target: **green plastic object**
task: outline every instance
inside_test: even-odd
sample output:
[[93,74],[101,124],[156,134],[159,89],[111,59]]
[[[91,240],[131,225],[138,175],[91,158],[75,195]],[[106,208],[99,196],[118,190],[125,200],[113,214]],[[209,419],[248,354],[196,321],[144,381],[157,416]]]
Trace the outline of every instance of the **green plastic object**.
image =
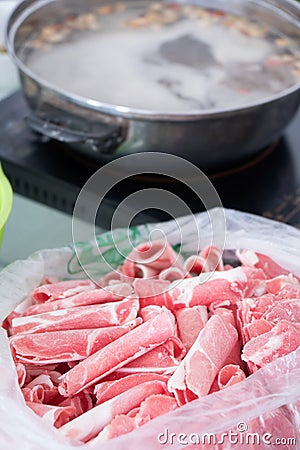
[[13,202],[13,194],[11,186],[8,180],[4,174],[0,163],[0,247],[3,239],[4,228],[10,214]]

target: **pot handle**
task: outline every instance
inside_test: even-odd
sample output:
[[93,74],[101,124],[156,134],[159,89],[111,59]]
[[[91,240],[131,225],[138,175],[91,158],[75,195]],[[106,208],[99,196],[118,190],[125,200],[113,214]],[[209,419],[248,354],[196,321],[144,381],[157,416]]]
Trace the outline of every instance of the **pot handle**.
[[72,129],[65,126],[61,123],[56,123],[50,120],[42,119],[33,114],[28,114],[25,119],[29,126],[36,132],[55,140],[69,144],[85,144],[91,147],[96,152],[107,154],[113,154],[125,139],[126,135],[124,127],[110,124],[97,124],[97,128],[96,131],[88,132]]

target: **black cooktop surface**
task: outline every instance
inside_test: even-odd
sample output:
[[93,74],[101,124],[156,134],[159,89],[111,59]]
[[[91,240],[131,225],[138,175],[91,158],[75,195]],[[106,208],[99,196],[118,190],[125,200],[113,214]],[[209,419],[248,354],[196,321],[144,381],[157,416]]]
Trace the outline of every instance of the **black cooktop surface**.
[[[71,214],[78,194],[84,184],[100,165],[76,153],[63,145],[53,141],[48,141],[31,131],[24,119],[29,112],[21,93],[19,92],[0,102],[0,156],[4,169],[11,181],[15,192]],[[225,207],[232,208],[259,214],[295,225],[300,227],[300,110],[286,130],[283,138],[263,150],[258,157],[239,166],[223,172],[207,174],[214,185]],[[154,186],[170,190],[187,202],[192,210],[196,212],[202,207],[184,186],[173,181],[153,176],[142,176],[112,190],[104,202],[101,227],[109,227],[110,218],[116,206],[129,193],[140,189]],[[149,211],[149,218],[155,220],[163,218],[157,211]]]

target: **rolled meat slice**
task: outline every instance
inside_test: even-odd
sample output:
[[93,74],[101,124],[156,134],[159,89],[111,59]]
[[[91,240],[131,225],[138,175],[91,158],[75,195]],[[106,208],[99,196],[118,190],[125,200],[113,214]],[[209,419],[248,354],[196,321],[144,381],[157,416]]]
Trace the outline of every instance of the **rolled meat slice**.
[[[36,365],[26,364],[26,369],[28,376],[31,380],[41,375],[49,375],[53,384],[59,384],[56,381],[58,376],[65,372],[64,371],[68,370],[68,368],[67,364],[54,364],[40,365]],[[55,376],[55,381],[53,376],[53,375]]]
[[244,372],[240,367],[239,365],[228,364],[223,367],[220,371],[218,375],[218,386],[220,390],[229,387],[242,381],[246,378],[246,376]]
[[214,315],[208,321],[193,345],[168,382],[168,388],[170,392],[174,393],[179,405],[184,404],[190,393],[192,398],[201,397],[207,395],[216,376],[234,347],[238,339],[238,335],[236,329],[227,321],[220,316]]
[[63,376],[59,388],[61,394],[67,396],[73,395],[81,391],[85,388],[97,382],[115,370],[124,366],[133,360],[165,342],[168,338],[173,336],[175,332],[174,325],[167,311],[162,311],[161,314],[146,322],[116,340],[97,352],[82,361]]
[[82,414],[93,408],[93,403],[92,396],[89,394],[82,392],[73,397],[65,398],[56,406],[73,406],[75,409],[76,413],[76,417],[80,416]]
[[223,319],[227,321],[233,326],[236,328],[236,324],[234,316],[233,311],[227,308],[223,307],[219,307],[214,310],[214,314],[217,315],[219,315],[224,318]]
[[175,311],[175,314],[177,322],[178,335],[180,339],[188,352],[189,348],[190,349],[198,336],[200,332],[204,327],[208,319],[208,312],[206,306],[197,306],[189,308],[183,308]]
[[230,300],[231,303],[235,303],[236,301],[241,299],[248,280],[248,275],[244,268],[238,267],[231,270],[219,272],[215,272],[208,278],[209,274],[203,274],[196,277],[180,281],[173,282],[165,294],[167,307],[169,305],[170,309],[179,309],[185,307],[189,307],[201,305],[209,306],[213,302],[217,300],[219,301]]
[[258,319],[249,324],[244,326],[243,330],[245,338],[245,343],[253,338],[265,333],[269,332],[273,327],[273,325],[264,319]]
[[150,305],[140,309],[139,314],[143,320],[144,322],[153,318],[161,313],[162,309],[162,307],[155,305]]
[[27,375],[27,373],[25,365],[19,362],[16,365],[16,369],[17,373],[19,386],[22,388],[25,383]]
[[47,404],[48,403],[52,404],[53,399],[55,399],[58,395],[58,388],[54,384],[51,378],[50,374],[43,373],[38,376],[25,385],[22,390],[25,400],[33,402],[38,402]]
[[300,345],[300,324],[294,324],[283,319],[268,332],[253,338],[244,346],[241,358],[249,364],[253,364],[257,367],[261,367],[277,358],[288,354],[297,349]]
[[250,250],[238,250],[236,253],[239,259],[244,266],[253,267],[263,270],[266,275],[269,279],[282,275],[287,275],[290,273],[278,264],[271,258],[263,254]]
[[196,275],[200,275],[201,273],[217,271],[223,271],[224,267],[222,259],[222,251],[218,247],[212,246],[207,246],[197,255],[192,255],[185,261],[184,266],[185,270],[190,273]]
[[176,280],[182,279],[189,275],[184,270],[177,267],[172,267],[165,269],[159,273],[158,278],[160,280],[166,280],[172,282]]
[[[242,346],[240,341],[239,338],[233,347],[230,353],[224,362],[223,366],[230,365],[235,365],[239,366],[242,371],[245,367],[245,363],[242,361],[241,356],[241,346]],[[233,311],[229,309],[221,307],[222,308],[219,308],[215,309],[214,314],[216,315],[220,315],[221,317],[235,328],[237,328],[236,326],[236,322]]]
[[173,373],[179,364],[178,360],[174,356],[174,354],[167,342],[160,345],[134,360],[125,366],[121,368],[116,370],[112,375],[123,376],[139,373],[150,373],[169,374]]
[[18,304],[12,312],[4,319],[2,323],[2,327],[7,330],[9,337],[12,333],[12,328],[11,330],[12,325],[12,321],[15,317],[19,317],[23,315],[28,308],[32,305],[32,298],[30,297],[26,297],[22,302]]
[[200,253],[199,255],[205,259],[208,269],[208,271],[222,271],[224,270],[224,266],[222,258],[223,252],[219,247],[213,246],[208,246],[204,248],[203,248]]
[[28,402],[27,400],[26,404],[29,408],[46,421],[51,425],[57,428],[59,428],[71,420],[76,416],[76,410],[74,406],[68,406],[62,407],[50,405],[40,403]]
[[270,306],[263,316],[267,321],[275,324],[282,320],[286,320],[290,322],[296,323],[300,323],[300,299],[291,299],[287,300],[279,301]]
[[19,333],[39,333],[52,331],[82,329],[106,327],[114,325],[121,325],[136,318],[139,307],[139,303],[137,297],[130,296],[120,302],[114,302],[101,305],[82,306],[24,317],[17,317],[12,320],[12,330],[14,334]]
[[163,394],[153,394],[143,401],[134,416],[130,415],[130,413],[116,416],[99,434],[89,445],[89,448],[96,448],[101,442],[105,442],[112,439],[129,432],[143,425],[153,419],[176,409],[178,406],[174,398]]
[[102,304],[121,300],[127,296],[131,294],[131,290],[130,286],[124,283],[125,289],[123,289],[123,295],[116,294],[108,289],[94,289],[86,292],[82,292],[76,295],[62,299],[52,301],[34,305],[30,306],[23,314],[23,316],[35,315],[36,314],[70,308],[78,306],[85,306],[98,304]]
[[264,277],[263,272],[259,269],[237,267],[230,270],[219,272],[209,273],[205,273],[198,276],[172,282],[173,283],[163,285],[158,283],[166,283],[166,281],[160,280],[148,280],[138,279],[134,281],[134,289],[140,300],[141,307],[153,304],[160,306],[165,306],[172,310],[201,305],[208,306],[213,302],[223,302],[228,300],[232,304],[243,298],[245,289],[246,289],[248,280],[255,278],[260,279]]
[[61,428],[61,430],[67,437],[86,442],[99,434],[100,431],[116,416],[122,414],[126,414],[134,408],[138,407],[148,396],[155,394],[164,394],[167,392],[165,383],[161,381],[149,381],[135,386],[111,399],[96,406],[79,417],[73,420]]
[[55,331],[43,333],[29,334],[18,334],[11,337],[10,342],[11,350],[16,360],[32,364],[44,364],[65,362],[82,360],[104,347],[142,323],[142,319],[138,318],[123,325],[106,327],[97,329],[67,330]]
[[174,328],[175,328],[176,320],[174,315],[169,309],[155,305],[150,305],[143,308],[140,308],[139,314],[143,320],[144,322],[152,319],[163,311],[165,311],[169,314],[170,318],[174,324]]
[[91,290],[96,288],[95,284],[89,280],[69,280],[51,284],[45,284],[36,288],[33,292],[32,297],[37,303],[43,303],[47,301],[52,301],[73,296],[79,293],[86,291]]
[[204,272],[208,272],[208,270],[206,270],[206,262],[205,260],[202,256],[198,255],[191,255],[190,257],[185,260],[184,267],[185,271],[194,276],[197,276]]
[[171,284],[170,281],[164,280],[155,280],[139,279],[135,279],[133,283],[135,293],[139,298],[141,308],[152,305],[161,306],[167,306],[167,299],[164,294],[168,289]]
[[[109,424],[105,426],[103,430],[94,438],[87,442],[86,446],[90,449],[99,449],[99,444],[101,447],[101,443],[107,442],[109,440],[130,432],[137,428],[135,421],[135,418],[131,416],[130,412],[127,414],[122,414],[115,416]],[[139,407],[132,410],[134,411],[137,409],[139,410]]]
[[300,294],[300,286],[299,279],[292,274],[288,275],[281,275],[266,281],[266,286],[267,292],[273,294],[278,295],[280,299],[285,298],[298,298]]
[[146,242],[139,245],[130,253],[124,262],[122,271],[127,277],[138,278],[143,276],[143,271],[142,266],[145,266],[145,274],[151,277],[155,276],[163,270],[173,266],[182,268],[183,264],[183,260],[173,249],[168,242],[156,240],[158,241]]
[[175,337],[171,337],[162,344],[139,357],[128,364],[123,368],[116,370],[120,373],[125,372],[132,371],[131,373],[143,372],[168,373],[173,373],[179,363],[177,358],[182,358],[186,353],[185,349],[179,339]]
[[27,384],[26,383],[26,387],[31,388],[41,385],[49,389],[53,388],[53,383],[49,374],[41,374]]
[[154,278],[159,274],[158,270],[152,268],[145,264],[137,264],[132,261],[128,260],[127,261],[126,260],[122,269],[122,273],[123,275],[121,279],[126,280],[132,280],[135,278],[140,278],[145,279]]
[[97,404],[103,403],[137,385],[145,382],[157,380],[167,383],[169,377],[161,375],[154,373],[139,373],[135,374],[129,375],[114,381],[105,381],[95,386],[94,392],[96,396],[97,400]]
[[138,427],[155,418],[167,413],[170,411],[177,409],[178,405],[174,397],[169,395],[161,394],[152,394],[141,403],[140,408],[138,412],[135,416],[135,421]]
[[32,388],[26,387],[22,388],[22,393],[26,402],[41,403],[45,402],[44,401],[44,394],[45,390],[43,386],[41,385],[37,385]]

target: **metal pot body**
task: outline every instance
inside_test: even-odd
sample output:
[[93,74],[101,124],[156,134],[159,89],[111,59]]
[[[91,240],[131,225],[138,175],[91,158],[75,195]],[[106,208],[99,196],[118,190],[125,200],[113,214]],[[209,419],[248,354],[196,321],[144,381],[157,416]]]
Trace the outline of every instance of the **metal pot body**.
[[[19,5],[10,18],[7,29],[7,44],[9,52],[18,66],[24,94],[32,112],[27,121],[35,130],[55,139],[71,144],[75,151],[79,151],[90,157],[101,160],[108,160],[126,154],[149,151],[170,153],[184,157],[206,170],[228,167],[253,156],[279,136],[295,114],[300,103],[300,84],[267,101],[235,109],[207,113],[175,115],[151,112],[147,113],[93,102],[67,94],[39,79],[22,63],[15,53],[15,40],[16,32],[22,25],[21,17],[37,3],[36,0],[27,0]],[[283,29],[288,29],[300,39],[299,23],[300,7],[289,0],[260,1],[267,6],[268,17],[274,16],[274,24],[281,20]],[[251,3],[260,10],[255,1],[231,0],[235,10],[242,7],[247,9]],[[212,6],[221,7],[224,1],[215,1]],[[293,22],[293,26],[286,21],[287,17]]]

